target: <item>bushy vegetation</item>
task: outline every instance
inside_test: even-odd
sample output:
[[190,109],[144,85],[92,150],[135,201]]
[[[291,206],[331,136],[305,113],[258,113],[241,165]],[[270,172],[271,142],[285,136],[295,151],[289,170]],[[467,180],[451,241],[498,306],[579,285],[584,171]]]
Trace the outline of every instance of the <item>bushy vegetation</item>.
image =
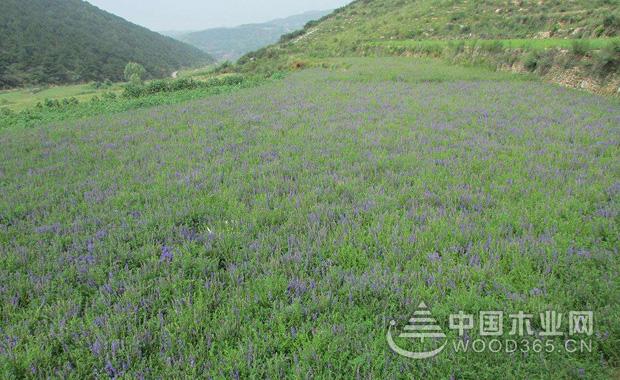
[[[506,378],[608,379],[620,364],[619,214],[620,210],[619,102],[477,67],[450,66],[440,61],[402,58],[328,60],[335,70],[309,69],[254,88],[187,102],[115,114],[94,112],[84,119],[0,129],[0,378],[233,378],[489,379]],[[406,322],[420,302],[426,302],[449,340],[466,341],[479,335],[477,325],[463,337],[449,327],[449,314],[499,310],[506,313],[504,339],[510,330],[509,313],[534,313],[527,345],[539,337],[561,345],[566,337],[542,337],[539,314],[551,309],[564,314],[560,330],[566,332],[570,310],[593,310],[595,317],[592,352],[458,353],[447,350],[430,360],[413,360],[393,354],[385,340],[390,321]],[[113,106],[168,100],[199,89],[99,104]]]
[[[144,84],[129,83],[124,86],[123,91],[119,94],[109,91],[103,91],[85,101],[79,101],[74,97],[51,99],[46,99],[36,104],[36,106],[17,111],[6,108],[0,108],[0,129],[12,127],[28,127],[53,121],[62,121],[97,115],[116,113],[134,109],[164,104],[172,104],[213,95],[232,92],[239,89],[253,87],[268,80],[263,76],[244,76],[232,74],[213,78],[204,81],[187,78],[151,81]],[[273,76],[273,78],[280,78],[283,76]]]
[[576,56],[584,56],[591,50],[590,47],[589,42],[586,40],[579,39],[571,41],[571,52]]
[[0,6],[0,88],[6,88],[29,85],[71,83],[108,80],[121,82],[125,65],[130,61],[141,63],[150,78],[159,78],[168,76],[176,69],[208,63],[212,60],[209,56],[195,48],[135,25],[99,9],[82,0],[57,0],[53,1],[37,0],[1,0]]
[[604,47],[595,55],[595,59],[594,66],[596,72],[604,73],[612,73],[620,71],[620,41],[615,41],[609,44]]
[[238,74],[230,74],[211,78],[204,81],[195,80],[191,78],[182,78],[174,80],[158,80],[152,81],[146,84],[141,84],[131,83],[126,86],[124,91],[123,96],[131,98],[146,96],[159,93],[174,92],[184,90],[192,90],[200,88],[205,88],[225,86],[233,86],[242,84],[246,78]]

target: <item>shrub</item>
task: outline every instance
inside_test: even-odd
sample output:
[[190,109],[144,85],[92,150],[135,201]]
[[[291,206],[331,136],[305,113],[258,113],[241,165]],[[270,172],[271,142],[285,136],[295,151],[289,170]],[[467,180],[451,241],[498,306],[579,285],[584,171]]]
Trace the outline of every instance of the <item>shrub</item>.
[[115,93],[111,92],[106,92],[102,94],[102,98],[108,100],[113,100],[117,98],[117,95]]
[[313,27],[318,26],[316,25],[320,24],[321,20],[312,20],[308,22],[307,22],[305,26],[304,25],[304,29],[311,29]]
[[168,81],[164,80],[156,80],[150,82],[143,87],[143,92],[146,94],[151,94],[163,92],[168,92],[169,85]]
[[173,92],[185,90],[191,90],[201,88],[238,85],[244,81],[244,77],[238,74],[212,78],[206,81],[197,81],[188,78],[184,78],[173,80],[155,80],[144,85],[140,85],[132,83],[126,85],[123,93],[123,97],[130,98],[134,98],[161,93]]
[[551,49],[549,49],[539,53],[536,68],[541,75],[543,75],[548,72],[551,67],[552,67],[554,63],[555,51]]
[[502,52],[504,50],[503,45],[501,41],[486,41],[481,44],[481,49],[490,53],[494,53],[494,54]]
[[306,30],[304,29],[300,29],[302,30],[297,30],[293,32],[281,36],[279,43],[286,43],[291,41],[305,34]]
[[123,96],[123,97],[132,98],[136,98],[141,96],[144,94],[143,87],[143,86],[139,84],[129,83],[124,87]]
[[601,49],[601,50],[594,58],[594,63],[593,67],[596,72],[601,76],[605,76],[609,74],[614,72],[618,72],[620,67],[620,41],[612,41]]
[[538,66],[539,54],[537,51],[531,51],[531,52],[527,54],[523,62],[524,66],[527,70],[532,72],[536,70],[537,66]]
[[441,56],[443,52],[443,46],[439,43],[430,43],[426,44],[421,44],[414,47],[414,52],[421,54],[437,57]]
[[91,85],[92,88],[96,89],[100,89],[109,88],[112,86],[112,82],[110,80],[106,80],[102,82],[100,81],[93,82]]
[[616,35],[617,32],[620,31],[620,13],[616,12],[608,15],[603,19],[603,23],[602,23],[607,35],[611,36]]
[[78,99],[74,97],[69,98],[57,99],[52,99],[46,98],[42,103],[38,102],[35,107],[39,109],[43,108],[58,109],[76,105],[80,104],[79,103]]
[[65,106],[77,105],[79,102],[76,97],[72,97],[70,98],[66,98],[62,99],[62,105]]
[[453,57],[454,57],[464,52],[465,48],[465,42],[461,40],[462,41],[450,41],[448,44],[448,48],[449,54]]
[[407,32],[405,37],[408,39],[415,39],[419,37],[422,33],[421,31],[417,30],[412,30],[408,32]]
[[585,40],[578,39],[571,42],[571,53],[576,56],[585,56],[591,49],[589,41]]
[[45,107],[50,108],[59,108],[60,106],[60,104],[59,100],[46,98],[43,103]]

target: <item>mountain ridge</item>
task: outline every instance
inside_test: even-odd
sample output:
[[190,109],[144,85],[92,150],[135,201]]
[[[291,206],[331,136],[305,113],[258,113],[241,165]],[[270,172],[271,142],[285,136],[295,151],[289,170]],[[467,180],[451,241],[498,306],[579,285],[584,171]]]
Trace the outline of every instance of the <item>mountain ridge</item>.
[[0,88],[9,88],[29,85],[78,83],[87,81],[122,80],[124,66],[130,61],[138,62],[146,68],[148,78],[167,77],[173,70],[212,62],[212,58],[200,50],[132,23],[82,0],[56,0],[52,3],[42,0],[3,0],[0,7],[0,53]]
[[278,41],[282,35],[293,32],[300,29],[309,22],[327,15],[331,10],[305,12],[297,15],[275,19],[265,22],[244,24],[233,27],[221,27],[202,30],[184,34],[168,33],[178,40],[192,45],[208,53],[221,61],[233,61],[247,53]]

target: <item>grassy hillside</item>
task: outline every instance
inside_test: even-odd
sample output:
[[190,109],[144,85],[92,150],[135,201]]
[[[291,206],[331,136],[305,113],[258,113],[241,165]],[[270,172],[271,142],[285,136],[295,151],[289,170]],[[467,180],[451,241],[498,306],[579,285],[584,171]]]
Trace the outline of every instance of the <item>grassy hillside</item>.
[[[608,379],[620,364],[619,214],[620,210],[620,108],[617,100],[573,91],[506,73],[409,58],[328,59],[329,69],[311,69],[256,87],[177,104],[115,114],[105,113],[75,121],[0,129],[0,378],[176,378],[457,379],[556,379]],[[450,347],[431,360],[412,360],[391,352],[385,337],[392,319],[400,330],[422,300],[427,303],[450,343],[481,338],[477,327],[479,311],[503,310],[504,331],[497,340],[518,339],[518,352],[457,353]],[[592,310],[595,318],[594,335],[543,337],[540,315],[549,309],[564,314],[559,330],[568,335],[569,311]],[[461,311],[475,315],[477,325],[462,338],[449,326],[449,315]],[[511,313],[532,313],[532,335],[511,336]],[[566,338],[591,339],[593,352],[568,352],[563,345]],[[555,346],[555,351],[534,351],[541,339]],[[423,348],[405,340],[398,343],[410,350]]]
[[[620,44],[610,45],[604,40],[620,35],[620,2],[613,0],[491,0],[475,1],[453,0],[358,0],[317,22],[310,23],[301,31],[280,43],[247,55],[240,60],[241,69],[249,71],[280,69],[300,64],[296,61],[312,57],[384,54],[426,54],[444,57],[454,61],[472,63],[484,63],[498,67],[512,66],[517,62],[543,74],[552,65],[559,66],[564,69],[583,64],[588,73],[595,72],[603,76],[617,71],[620,66]],[[600,45],[603,51],[584,58],[584,54],[577,48],[577,54],[567,56],[562,50],[573,43],[556,43],[561,39],[589,39],[597,42],[585,51]],[[458,41],[506,40],[493,45],[482,46],[478,45],[473,49],[466,49]],[[557,48],[555,52],[546,56],[536,56],[541,51],[549,48]],[[431,50],[406,48],[412,46],[417,47],[421,44],[433,45]],[[445,48],[450,43],[450,49],[439,48],[433,41],[443,43]],[[548,39],[555,41],[547,45],[536,41]],[[374,49],[386,45],[398,49]],[[541,62],[528,63],[527,59]],[[531,42],[517,43],[526,40]]]
[[227,28],[217,28],[174,36],[175,38],[193,45],[208,53],[220,61],[233,61],[247,53],[277,42],[282,35],[301,29],[307,23],[312,20],[319,19],[332,11],[314,11],[264,23],[242,25],[237,27]]
[[588,38],[611,36],[617,36],[620,31],[620,4],[614,0],[488,0],[476,1],[454,0],[358,0],[339,10],[316,25],[309,25],[303,38],[294,39],[290,50],[308,50],[315,54],[334,55],[353,50],[360,41],[423,39],[453,40],[458,39],[498,39],[563,37]]
[[212,60],[208,55],[195,48],[128,22],[80,0],[2,0],[0,6],[0,88],[37,84],[52,84],[110,80],[117,81],[122,79],[124,66],[130,61],[140,62],[151,77],[169,76],[174,69],[206,63]]

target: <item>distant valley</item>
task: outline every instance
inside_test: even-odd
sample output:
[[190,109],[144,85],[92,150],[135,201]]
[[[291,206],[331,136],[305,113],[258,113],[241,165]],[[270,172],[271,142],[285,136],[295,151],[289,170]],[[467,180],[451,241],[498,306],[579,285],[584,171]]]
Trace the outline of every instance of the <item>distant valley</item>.
[[263,23],[249,24],[228,28],[216,28],[193,32],[183,32],[167,31],[161,33],[192,45],[206,52],[219,61],[234,61],[247,53],[277,42],[281,36],[301,29],[310,21],[319,19],[329,14],[332,10],[312,11],[282,19],[278,19]]

